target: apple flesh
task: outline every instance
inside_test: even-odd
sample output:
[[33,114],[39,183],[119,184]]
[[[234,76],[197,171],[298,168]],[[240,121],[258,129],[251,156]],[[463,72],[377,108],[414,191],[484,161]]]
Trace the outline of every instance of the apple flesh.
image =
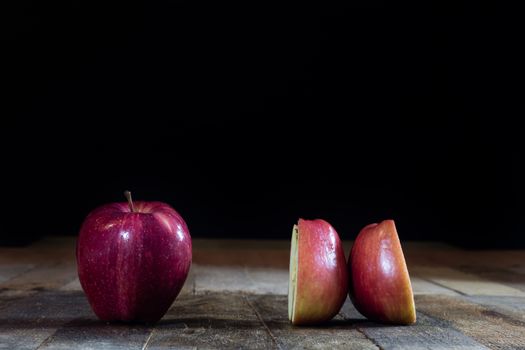
[[350,279],[350,297],[357,310],[370,320],[387,323],[398,324],[411,324],[416,322],[416,315],[414,299],[408,271],[394,221],[389,219],[377,224],[371,224],[361,230],[352,247],[348,263]]
[[93,310],[100,319],[106,321],[133,321],[151,323],[160,320],[171,305],[183,286],[190,268],[192,256],[192,243],[188,228],[180,215],[167,204],[159,202],[132,202],[130,197],[128,203],[114,203],[101,206],[90,213],[85,220],[81,228],[77,243],[77,261],[79,280]]
[[288,316],[292,324],[299,325],[317,324],[328,321],[334,317],[340,310],[347,296],[348,290],[348,275],[343,247],[336,231],[330,224],[323,220],[307,220],[299,219],[298,224],[293,226],[290,260],[290,274],[288,300]]

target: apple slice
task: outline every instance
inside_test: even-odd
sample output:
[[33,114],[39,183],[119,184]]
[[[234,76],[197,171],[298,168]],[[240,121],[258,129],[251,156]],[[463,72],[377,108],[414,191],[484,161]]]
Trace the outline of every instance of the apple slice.
[[416,315],[414,299],[408,271],[397,231],[393,220],[386,220],[378,224],[371,224],[361,230],[352,247],[348,263],[348,267],[350,278],[350,297],[357,310],[370,320],[387,323],[400,324],[411,324],[416,322]]
[[340,310],[346,298],[348,291],[348,274],[343,247],[336,231],[330,224],[323,220],[307,220],[299,219],[298,224],[293,226],[290,260],[290,272],[288,302],[288,312],[289,320],[295,325],[315,324],[325,322],[333,318]]

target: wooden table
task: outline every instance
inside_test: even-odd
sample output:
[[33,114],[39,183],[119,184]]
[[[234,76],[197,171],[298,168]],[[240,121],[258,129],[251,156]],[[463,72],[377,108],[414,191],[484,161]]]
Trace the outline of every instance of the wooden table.
[[293,348],[364,349],[525,349],[525,251],[466,251],[442,244],[406,242],[404,247],[415,293],[418,321],[414,326],[388,326],[370,322],[359,315],[348,300],[338,316],[330,323],[316,327],[292,327],[287,320],[287,298],[289,243],[284,241],[194,240],[194,262],[185,287],[165,317],[154,327],[99,322],[91,310],[77,280],[74,253],[75,239],[70,237],[51,237],[24,248],[0,248],[0,349],[92,349],[240,348],[283,349]]

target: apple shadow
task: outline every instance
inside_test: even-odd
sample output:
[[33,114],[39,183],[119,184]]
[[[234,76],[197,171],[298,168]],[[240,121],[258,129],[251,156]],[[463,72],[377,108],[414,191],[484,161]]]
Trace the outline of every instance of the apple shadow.
[[290,328],[295,329],[315,329],[320,330],[327,329],[348,329],[355,328],[356,325],[361,324],[368,322],[368,320],[362,319],[334,319],[329,321],[321,323],[309,325],[303,325],[297,326],[293,325],[289,322],[267,322],[268,324],[273,326],[279,329],[286,329]]
[[128,322],[114,321],[110,322],[102,321],[93,316],[93,318],[82,318],[70,320],[58,318],[46,317],[33,317],[13,319],[0,319],[0,331],[16,332],[18,330],[53,328],[57,329],[78,327],[76,328],[101,328],[99,329],[108,328],[135,329],[143,328],[144,329],[152,328],[156,325],[136,322]]
[[[0,330],[15,332],[19,330],[50,328],[57,328],[57,332],[69,329],[81,329],[85,331],[93,330],[97,332],[107,330],[113,331],[117,330],[121,331],[126,330],[134,331],[152,329],[196,329],[200,328],[225,329],[259,329],[263,326],[258,319],[251,320],[220,318],[190,317],[172,319],[163,319],[155,324],[151,324],[136,322],[128,322],[116,321],[108,322],[99,320],[95,318],[81,318],[64,322],[64,319],[56,318],[45,318],[44,322],[42,318],[12,319],[0,319]],[[358,319],[356,322],[344,320],[334,320],[317,325],[297,326],[293,326],[287,321],[268,321],[264,323],[272,328],[279,329],[287,329],[291,328],[304,329],[311,328],[320,329],[347,328],[354,324],[364,322]]]
[[194,317],[186,317],[188,318],[163,319],[156,324],[154,328],[159,329],[167,328],[172,329],[199,329],[203,328],[212,329],[226,329],[249,330],[260,328],[262,326],[259,320],[248,320],[238,319],[216,318]]

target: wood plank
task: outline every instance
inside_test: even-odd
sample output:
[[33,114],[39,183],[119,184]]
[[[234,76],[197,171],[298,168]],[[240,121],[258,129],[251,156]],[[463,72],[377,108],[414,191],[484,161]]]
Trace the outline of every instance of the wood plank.
[[192,268],[195,277],[195,293],[198,294],[214,292],[227,292],[234,293],[241,292],[253,294],[278,294],[285,295],[288,291],[288,270],[272,268],[239,267],[237,266],[219,266],[197,265],[195,264]]
[[473,274],[487,280],[505,285],[516,289],[525,292],[525,275],[515,271],[509,269],[505,269],[496,267],[478,266],[461,266],[457,269],[466,273]]
[[[28,291],[8,290],[4,290],[0,289],[0,310],[4,308],[6,307],[16,300],[24,298],[32,295],[38,293],[35,291]],[[1,311],[0,311],[0,315],[1,315]]]
[[436,284],[430,281],[425,280],[416,276],[410,276],[410,277],[414,295],[423,294],[431,294],[454,295],[461,295],[455,291]]
[[436,350],[451,349],[472,350],[489,349],[471,338],[445,324],[440,325],[438,320],[419,314],[418,325],[408,326],[402,326],[380,325],[372,323],[364,323],[358,327],[366,336],[374,341],[381,349],[396,350],[423,349]]
[[44,341],[38,348],[39,350],[44,349],[68,350],[73,349],[85,350],[92,349],[122,350],[131,349],[142,350],[144,347],[153,329],[144,325],[135,324],[113,323],[109,324],[98,320],[93,317],[88,318],[76,319],[66,324],[60,328],[51,336]]
[[516,296],[525,297],[525,292],[515,288],[499,283],[483,279],[473,274],[465,273],[461,271],[446,267],[438,267],[420,266],[418,267],[413,267],[411,273],[413,276],[432,281],[437,284],[451,289],[466,295],[488,295],[511,296]]
[[76,265],[71,263],[59,263],[57,264],[44,264],[19,275],[3,283],[0,283],[0,288],[19,290],[40,290],[57,289],[74,280],[77,276]]
[[49,236],[26,247],[0,247],[0,265],[7,263],[27,264],[58,263],[75,260],[75,249],[76,237],[66,236]]
[[454,246],[436,242],[402,242],[403,252],[410,272],[411,266],[430,265],[434,265],[437,263],[443,265],[442,261],[447,259],[448,256],[457,256],[464,254],[464,250]]
[[418,311],[435,318],[448,322],[454,327],[466,335],[471,337],[480,343],[490,348],[503,349],[516,349],[525,347],[525,324],[524,322],[493,310],[484,306],[470,302],[464,298],[460,298],[447,296],[427,295],[416,296],[416,303]]
[[466,336],[446,322],[426,315],[418,312],[416,324],[408,326],[385,325],[368,321],[361,315],[357,311],[349,300],[343,306],[341,313],[345,319],[355,325],[356,328],[370,339],[382,349],[393,349],[397,350],[412,349],[434,349],[438,350],[447,349],[460,349],[464,350],[471,349],[487,349],[484,346],[470,337]]
[[[195,263],[180,295],[164,319],[151,334],[149,328],[136,325],[105,325],[96,320],[82,294],[74,263],[74,238],[43,240],[30,248],[0,248],[0,348],[34,348],[40,344],[42,348],[100,348],[112,345],[116,348],[221,347],[288,348],[292,347],[357,348],[389,349],[432,348],[525,348],[525,288],[524,251],[466,251],[442,245],[403,244],[411,275],[418,311],[418,324],[408,327],[386,326],[368,322],[347,302],[341,313],[345,319],[338,317],[332,322],[320,327],[292,327],[287,320],[287,293],[289,241],[277,241],[264,244],[259,241],[230,241],[208,241],[201,245],[195,240]],[[40,290],[63,290],[55,293]],[[16,314],[18,308],[22,316]]]
[[521,297],[488,296],[465,296],[464,298],[470,301],[481,305],[485,307],[489,308],[513,318],[523,321],[525,321],[525,298]]
[[522,275],[525,275],[525,264],[514,264],[507,268],[511,271]]
[[[192,241],[194,250],[199,251],[227,250],[231,249],[240,250],[289,250],[290,248],[290,240],[271,240],[249,239],[213,239],[199,238]],[[291,227],[290,229],[290,239],[291,237]]]
[[31,297],[15,301],[0,311],[0,349],[36,349],[98,349],[102,348],[115,349],[142,349],[151,333],[151,328],[139,325],[116,323],[109,324],[98,320],[91,310],[83,293],[79,292],[62,292],[51,291],[39,293]]
[[491,267],[504,269],[521,264],[525,261],[525,250],[480,250],[478,251],[468,251],[466,257],[467,259],[458,256],[454,263],[455,266],[470,266]]
[[7,281],[35,267],[34,266],[33,264],[20,264],[6,263],[4,264],[0,264],[0,283],[6,282]]
[[201,250],[193,250],[193,260],[196,264],[214,266],[246,266],[257,267],[280,268],[287,268],[289,263],[289,250],[258,250],[222,248],[215,250],[209,250],[205,251]]
[[289,272],[288,268],[285,269],[269,268],[247,267],[243,269],[247,276],[251,281],[253,285],[253,289],[248,292],[256,294],[288,295]]
[[243,268],[232,266],[204,266],[195,264],[192,268],[195,275],[195,293],[199,294],[208,293],[253,291],[253,283],[246,275]]
[[71,291],[69,292],[78,291],[82,291],[82,288],[79,280],[77,276],[75,279],[65,284],[57,290],[64,291]]
[[0,310],[0,349],[35,349],[61,326],[77,317],[90,311],[85,297],[79,293],[70,293],[42,292],[28,297],[16,300]]
[[378,350],[378,348],[373,342],[368,339],[350,323],[345,321],[341,317],[337,317],[332,321],[320,326],[304,327],[295,327],[291,325],[288,319],[287,302],[287,296],[269,295],[250,295],[248,298],[268,328],[272,335],[276,340],[280,348],[285,349],[368,349]]
[[221,266],[243,266],[277,268],[287,268],[289,261],[289,248],[290,242],[285,240],[229,240],[213,240],[200,239],[194,240],[193,251],[193,261],[198,265]]
[[525,250],[467,250],[451,247],[448,249],[432,249],[419,252],[414,255],[418,258],[413,261],[407,255],[407,261],[409,268],[413,265],[416,266],[420,265],[441,266],[455,268],[463,266],[494,267],[506,269],[515,266],[521,266],[525,260]]
[[189,348],[234,348],[267,349],[274,348],[275,344],[252,308],[242,294],[227,294],[212,293],[204,295],[181,295],[166,315],[155,328],[145,348],[150,349]]

